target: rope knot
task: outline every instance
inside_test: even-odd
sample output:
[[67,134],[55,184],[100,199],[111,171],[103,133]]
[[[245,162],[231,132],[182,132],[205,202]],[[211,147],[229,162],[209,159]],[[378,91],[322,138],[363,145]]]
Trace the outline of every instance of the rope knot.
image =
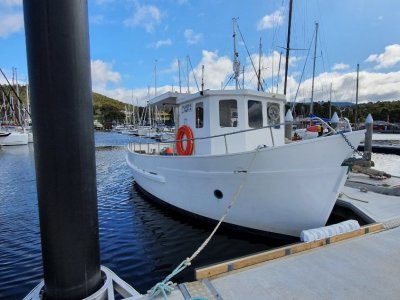
[[190,266],[191,265],[191,261],[189,257],[187,257],[184,262],[185,266]]

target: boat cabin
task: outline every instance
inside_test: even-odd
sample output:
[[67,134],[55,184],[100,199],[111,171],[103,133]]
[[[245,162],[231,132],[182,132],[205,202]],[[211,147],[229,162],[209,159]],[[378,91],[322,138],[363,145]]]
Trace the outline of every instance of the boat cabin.
[[284,144],[284,125],[278,125],[284,122],[284,105],[286,100],[283,95],[273,94],[245,89],[243,90],[207,90],[194,94],[186,94],[170,92],[161,95],[151,100],[149,105],[166,106],[170,105],[176,107],[175,122],[177,129],[185,125],[189,127],[192,132],[194,143],[193,155],[203,155],[233,153],[253,150],[260,145],[273,146]]

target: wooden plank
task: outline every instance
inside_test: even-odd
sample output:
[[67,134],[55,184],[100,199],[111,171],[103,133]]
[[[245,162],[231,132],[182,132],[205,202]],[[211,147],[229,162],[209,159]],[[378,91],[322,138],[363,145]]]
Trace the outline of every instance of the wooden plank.
[[366,234],[383,230],[383,224],[379,223],[362,226],[360,229],[321,240],[314,241],[306,243],[299,243],[278,248],[232,260],[225,262],[202,268],[195,269],[195,276],[197,280],[215,276],[235,270],[255,265],[256,264],[280,258],[285,256],[306,251],[336,242],[345,240]]

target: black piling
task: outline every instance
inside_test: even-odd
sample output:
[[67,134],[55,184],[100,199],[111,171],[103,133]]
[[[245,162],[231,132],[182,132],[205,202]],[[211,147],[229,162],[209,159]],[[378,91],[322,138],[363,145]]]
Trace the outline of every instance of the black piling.
[[90,295],[98,289],[101,284],[96,183],[91,84],[87,0],[24,0],[24,13],[28,64],[31,98],[36,170],[45,288],[45,299],[80,299]]

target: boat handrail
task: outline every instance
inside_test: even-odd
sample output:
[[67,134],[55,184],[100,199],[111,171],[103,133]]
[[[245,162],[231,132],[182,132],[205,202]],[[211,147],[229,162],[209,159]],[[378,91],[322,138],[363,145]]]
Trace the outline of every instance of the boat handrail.
[[[142,143],[142,136],[138,142],[129,143],[130,151],[131,150],[135,152],[137,151],[142,152],[146,149],[142,149],[142,144],[147,145],[147,154],[153,154],[150,150],[150,145],[158,144],[156,148],[152,149],[152,150],[155,155],[156,151],[154,150],[159,150],[156,152],[160,155],[161,145],[170,146],[172,145],[174,151],[173,152],[175,156],[176,150],[176,142],[182,142],[203,140],[216,138],[223,137],[225,144],[225,150],[228,154],[228,146],[226,137],[229,136],[258,130],[269,129],[272,143],[272,147],[275,147],[274,135],[272,129],[273,128],[279,126],[283,126],[289,123],[297,123],[294,121],[292,122],[282,122],[268,125],[256,128],[245,129],[226,133],[209,136],[204,137],[184,138],[180,140],[160,141],[153,143],[149,143],[147,137],[143,138],[147,141]],[[338,132],[333,128],[325,121],[318,117],[313,117],[312,120],[317,120],[324,124],[330,131],[325,135],[328,135],[332,133],[335,134]],[[139,144],[139,149],[136,149],[136,144]],[[133,144],[133,150],[130,145]]]

